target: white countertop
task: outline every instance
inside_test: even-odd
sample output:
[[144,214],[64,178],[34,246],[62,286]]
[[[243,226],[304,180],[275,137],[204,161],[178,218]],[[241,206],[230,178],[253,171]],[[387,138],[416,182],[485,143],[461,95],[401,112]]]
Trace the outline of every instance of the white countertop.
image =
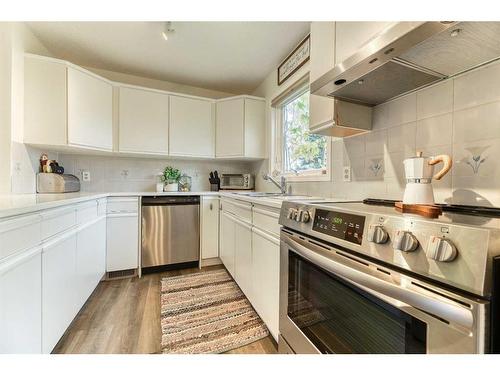
[[250,197],[236,194],[235,192],[227,192],[221,191],[217,192],[209,191],[193,191],[191,192],[107,192],[103,193],[85,192],[58,194],[8,194],[0,195],[0,218],[24,214],[65,205],[83,202],[89,200],[107,197],[132,196],[168,196],[183,195],[218,196],[227,197],[276,208],[280,208],[282,203],[281,199],[274,199],[267,197]]

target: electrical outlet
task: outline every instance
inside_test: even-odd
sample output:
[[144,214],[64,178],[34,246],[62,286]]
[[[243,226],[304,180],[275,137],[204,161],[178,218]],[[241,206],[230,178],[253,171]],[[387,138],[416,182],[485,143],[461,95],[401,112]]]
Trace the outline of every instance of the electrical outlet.
[[351,167],[349,166],[344,166],[343,169],[343,182],[351,182]]
[[86,170],[82,170],[82,180],[86,182],[89,182],[91,180],[90,171]]

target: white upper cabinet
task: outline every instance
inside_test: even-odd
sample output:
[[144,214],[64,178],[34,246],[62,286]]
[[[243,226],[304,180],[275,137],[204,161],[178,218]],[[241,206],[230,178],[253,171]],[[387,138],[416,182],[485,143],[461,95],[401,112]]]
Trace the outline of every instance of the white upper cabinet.
[[118,147],[120,152],[129,152],[151,154],[168,155],[168,127],[169,105],[169,97],[166,93],[138,88],[120,87],[119,90],[119,110],[118,108],[119,138]]
[[172,95],[170,98],[170,111],[169,132],[170,136],[169,145],[170,155],[179,156],[204,157],[215,157],[215,131],[213,117],[213,100]]
[[26,56],[25,60],[24,97],[24,143],[35,144],[62,146],[67,145],[67,139],[66,74],[67,67],[64,61],[59,62],[52,60],[41,59],[36,57]]
[[310,82],[314,81],[334,67],[335,63],[335,22],[311,22],[310,31],[310,38],[311,42],[310,51]]
[[[335,63],[335,22],[311,22],[310,38],[311,42],[310,49],[310,82],[313,82],[334,67]],[[310,97],[310,109],[309,107],[310,120],[309,127],[312,129],[328,125],[334,122],[334,99],[311,94]]]
[[336,22],[335,25],[336,40],[335,49],[335,65],[342,62],[355,53],[363,46],[383,30],[396,22],[364,22],[359,21],[357,22]]
[[113,104],[112,84],[108,81],[64,61],[32,55],[26,55],[25,59],[24,122],[24,142],[49,146],[69,146],[108,151],[112,151],[112,126]]
[[68,67],[67,76],[68,96],[67,100],[68,104],[68,143],[74,145],[112,151],[113,144],[112,139],[113,93],[112,85],[107,81],[90,73],[72,67]]
[[246,96],[238,96],[217,101],[216,109],[216,156],[224,158],[265,158],[266,154],[265,121],[265,99]]

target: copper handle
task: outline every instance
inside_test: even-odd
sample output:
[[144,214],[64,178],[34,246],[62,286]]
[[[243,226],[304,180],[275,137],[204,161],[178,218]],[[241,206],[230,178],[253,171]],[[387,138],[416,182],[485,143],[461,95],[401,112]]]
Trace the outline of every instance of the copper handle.
[[439,155],[434,157],[429,161],[429,165],[434,165],[440,162],[443,162],[443,168],[433,176],[434,179],[439,180],[451,169],[452,165],[452,160],[450,156],[446,155]]

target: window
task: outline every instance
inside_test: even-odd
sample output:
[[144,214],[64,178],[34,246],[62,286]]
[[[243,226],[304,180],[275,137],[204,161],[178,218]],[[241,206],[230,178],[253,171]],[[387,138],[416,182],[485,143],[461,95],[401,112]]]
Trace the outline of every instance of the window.
[[329,161],[330,143],[328,138],[320,135],[312,134],[309,131],[309,91],[308,86],[303,86],[289,95],[276,107],[277,113],[277,129],[276,134],[279,141],[276,148],[276,153],[281,151],[281,155],[276,155],[275,160],[279,162],[275,164],[275,169],[280,169],[289,179],[296,180],[329,180]]

